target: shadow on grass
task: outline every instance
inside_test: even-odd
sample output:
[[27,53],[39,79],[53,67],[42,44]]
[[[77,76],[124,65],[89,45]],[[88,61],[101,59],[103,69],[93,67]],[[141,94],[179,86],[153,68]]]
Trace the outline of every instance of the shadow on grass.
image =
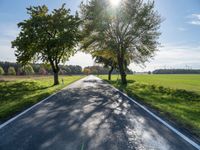
[[32,94],[40,90],[43,90],[51,87],[53,86],[43,86],[37,85],[39,84],[35,82],[25,81],[9,84],[11,83],[8,81],[4,81],[4,83],[3,81],[1,85],[0,83],[0,88],[1,90],[0,95],[1,99],[0,97],[0,102],[2,102],[12,100],[12,101],[15,100],[15,101],[17,100],[21,100],[25,95],[25,94],[27,95]]
[[131,83],[129,80],[127,85],[123,85],[118,81],[111,81],[105,80],[108,82],[113,85],[117,88],[126,93],[131,97],[135,99],[139,100],[146,105],[149,106],[154,109],[160,114],[165,116],[174,122],[175,121],[179,125],[187,129],[195,135],[199,136],[200,138],[200,129],[198,125],[200,121],[199,117],[197,116],[200,116],[200,112],[198,108],[199,107],[200,99],[200,95],[194,92],[185,90],[183,89],[173,89],[160,86],[145,84],[141,84],[137,82],[132,81]]
[[136,81],[132,80],[128,80],[128,84],[126,85],[121,84],[120,80],[111,81],[107,80],[104,80],[113,85],[122,91],[126,91],[126,93],[130,95],[131,94],[132,96],[136,96],[136,94],[134,94],[134,89],[142,91],[144,91],[144,93],[142,94],[149,95],[147,96],[154,94],[168,95],[172,97],[173,98],[180,99],[188,101],[200,101],[200,95],[194,92],[185,90],[183,89],[174,89],[168,88],[161,86],[152,85],[144,84],[137,83]]
[[47,89],[53,86],[43,86],[37,83],[38,82],[28,81],[13,82],[9,81],[2,81],[0,85],[0,120],[3,120],[11,117],[15,114],[22,111],[23,110],[39,101],[40,100],[50,95],[50,93]]

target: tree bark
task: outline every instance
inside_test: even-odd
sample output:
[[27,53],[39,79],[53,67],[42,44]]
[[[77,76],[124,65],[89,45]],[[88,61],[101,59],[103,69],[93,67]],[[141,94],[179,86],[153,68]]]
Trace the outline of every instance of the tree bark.
[[126,85],[127,83],[126,75],[125,71],[123,71],[119,74],[121,74],[121,78],[122,84]]
[[108,79],[110,82],[111,78],[111,75],[114,68],[112,65],[111,68],[109,71],[108,75]]
[[57,71],[55,72],[54,73],[54,85],[58,85],[59,83],[58,75],[58,71]]
[[127,83],[126,74],[124,64],[124,58],[123,57],[119,57],[118,55],[118,62],[119,70],[121,78],[121,81],[123,85],[126,85]]
[[53,61],[54,60],[49,59],[51,67],[53,71],[54,75],[54,85],[58,85],[59,83],[58,75],[59,71],[59,67],[57,63],[56,65]]

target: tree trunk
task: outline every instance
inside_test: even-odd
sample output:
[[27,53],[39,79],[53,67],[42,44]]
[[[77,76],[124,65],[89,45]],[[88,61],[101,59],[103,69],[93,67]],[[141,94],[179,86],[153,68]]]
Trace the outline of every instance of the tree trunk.
[[108,79],[110,82],[111,78],[111,75],[114,68],[112,65],[110,71],[109,69]]
[[49,58],[49,61],[54,74],[54,85],[58,85],[59,83],[58,74],[60,70],[59,65],[58,67],[58,63],[55,62],[55,64],[52,59]]
[[58,85],[59,83],[58,75],[58,71],[57,71],[55,72],[54,73],[54,85]]
[[120,73],[121,77],[122,84],[126,85],[127,83],[126,75],[125,71],[123,71]]
[[127,83],[126,74],[124,64],[124,59],[122,57],[118,57],[118,62],[119,70],[121,78],[121,80],[122,84],[126,85]]

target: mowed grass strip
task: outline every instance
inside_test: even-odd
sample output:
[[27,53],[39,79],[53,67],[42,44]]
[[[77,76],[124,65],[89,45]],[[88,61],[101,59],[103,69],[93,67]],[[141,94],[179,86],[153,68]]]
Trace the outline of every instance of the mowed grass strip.
[[[145,103],[147,105],[159,111],[161,115],[163,115],[173,121],[174,121],[181,126],[187,129],[194,134],[200,137],[200,79],[200,75],[131,75],[127,76],[128,82],[128,86],[122,86],[119,80],[119,76],[115,75],[111,77],[114,79],[108,83],[110,83],[119,89],[122,90],[130,96]],[[101,78],[106,80],[108,76],[100,76]]]
[[[1,121],[5,120],[27,108],[40,101],[52,94],[60,90],[71,83],[75,82],[75,81],[80,79],[85,76],[61,76],[59,77],[61,85],[52,86],[53,84],[53,78],[52,76],[42,77],[34,76],[32,77],[1,77],[0,84],[0,119]],[[64,80],[64,84],[62,84],[62,79]]]

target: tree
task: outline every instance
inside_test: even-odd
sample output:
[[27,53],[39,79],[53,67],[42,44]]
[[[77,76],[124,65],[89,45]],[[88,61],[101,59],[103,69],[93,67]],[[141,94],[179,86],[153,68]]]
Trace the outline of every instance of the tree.
[[83,73],[87,75],[89,75],[91,72],[92,71],[88,68],[84,68]]
[[108,72],[108,80],[111,80],[111,75],[114,69],[117,69],[117,60],[115,55],[116,54],[112,52],[114,51],[108,50],[103,50],[99,51],[94,51],[92,54],[93,58],[95,58],[95,62],[98,63],[104,64],[104,67],[111,69]]
[[9,67],[8,70],[8,75],[16,75],[16,72],[14,67]]
[[0,75],[4,75],[4,71],[2,67],[0,65]]
[[143,2],[142,0],[122,0],[118,6],[112,6],[108,0],[92,0],[84,4],[82,2],[81,9],[82,19],[84,20],[83,27],[83,34],[85,37],[82,42],[82,47],[88,51],[97,51],[106,49],[109,50],[114,51],[117,59],[117,63],[118,67],[121,77],[122,84],[127,84],[126,75],[126,71],[129,63],[133,62],[138,63],[143,63],[153,57],[157,48],[158,44],[157,40],[160,34],[158,31],[161,22],[161,18],[158,13],[154,9],[154,1]]
[[71,74],[71,70],[69,66],[67,66],[66,65],[65,70],[67,74]]
[[58,75],[60,69],[59,67],[59,63],[66,61],[69,57],[75,53],[75,47],[78,42],[80,37],[79,30],[79,26],[81,22],[79,18],[77,12],[75,16],[70,14],[70,10],[65,8],[65,4],[63,4],[61,8],[55,9],[50,13],[48,13],[48,9],[46,5],[34,7],[27,8],[27,12],[30,16],[30,18],[19,23],[18,26],[21,30],[18,36],[12,43],[12,47],[16,48],[15,54],[17,58],[17,61],[24,65],[31,61],[41,60],[46,63],[50,64],[54,74],[54,85],[59,84]]
[[22,67],[22,71],[23,71],[25,75],[33,75],[35,73],[31,65],[26,65]]

